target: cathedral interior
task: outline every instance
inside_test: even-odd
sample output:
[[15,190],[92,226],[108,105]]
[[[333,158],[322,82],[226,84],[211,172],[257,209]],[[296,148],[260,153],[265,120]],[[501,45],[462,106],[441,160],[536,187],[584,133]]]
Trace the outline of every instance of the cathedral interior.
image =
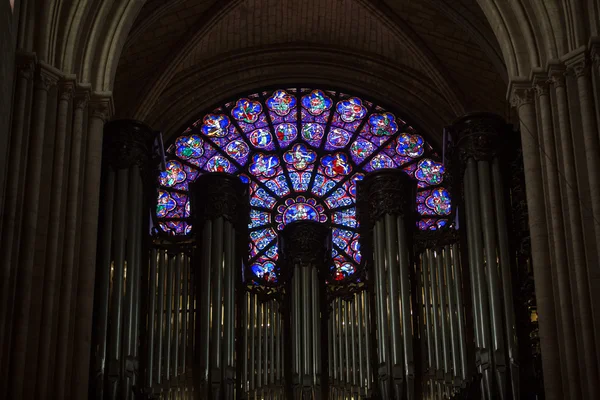
[[394,400],[600,400],[600,0],[0,0],[0,384],[0,399],[180,400],[229,399]]

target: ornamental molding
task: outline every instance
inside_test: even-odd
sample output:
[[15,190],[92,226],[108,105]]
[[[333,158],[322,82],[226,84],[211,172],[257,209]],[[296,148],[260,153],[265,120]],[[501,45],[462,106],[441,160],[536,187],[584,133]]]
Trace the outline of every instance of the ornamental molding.
[[416,183],[409,178],[405,173],[400,170],[392,169],[383,169],[367,174],[363,180],[358,182],[356,205],[357,203],[357,216],[362,226],[367,230],[373,227],[373,225],[387,214],[402,216],[406,216],[410,211],[410,205],[414,198],[414,188]]
[[569,53],[562,58],[567,68],[567,74],[571,74],[578,78],[588,76],[590,71],[590,66],[592,65],[592,61],[590,55],[587,50],[586,46],[582,46],[577,49]]
[[248,185],[243,183],[238,177],[223,173],[214,172],[205,174],[189,185],[190,189],[190,199],[195,221],[194,230],[199,231],[206,221],[212,221],[219,218],[223,218],[233,224],[239,233],[245,232],[247,228],[249,217],[249,190]]
[[138,121],[130,120],[117,120],[109,122],[105,125],[104,130],[103,155],[106,161],[115,169],[126,169],[136,165],[142,168],[146,168],[152,158],[155,134],[148,126]]
[[89,107],[90,117],[100,119],[105,123],[114,113],[114,106],[112,96],[111,94],[92,93],[88,103]]
[[511,105],[519,110],[522,106],[529,105],[534,105],[534,95],[535,91],[529,82],[525,84],[514,85],[511,91],[510,100]]
[[328,244],[330,240],[330,231],[325,224],[312,221],[301,220],[293,222],[285,226],[281,233],[280,240],[280,251],[283,264],[289,269],[301,267],[314,267],[321,270],[328,265],[327,261],[330,256],[330,250]]
[[48,92],[52,87],[56,86],[59,81],[62,77],[62,73],[49,65],[45,63],[41,62],[37,64],[38,66],[34,84],[36,88]]
[[495,114],[489,113],[473,113],[456,120],[450,129],[453,134],[453,145],[450,152],[452,161],[460,166],[466,165],[467,160],[471,158],[477,161],[490,161],[501,153],[503,149],[503,138],[509,130],[507,123],[503,118]]
[[74,81],[69,79],[64,79],[59,81],[58,85],[59,99],[62,101],[66,101],[66,102],[70,101],[74,94],[76,85]]

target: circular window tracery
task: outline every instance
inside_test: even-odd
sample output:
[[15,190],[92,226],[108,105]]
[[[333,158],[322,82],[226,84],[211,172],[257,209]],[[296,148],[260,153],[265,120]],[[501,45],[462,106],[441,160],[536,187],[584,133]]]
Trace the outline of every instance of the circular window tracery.
[[449,193],[443,186],[444,166],[421,135],[404,121],[385,109],[358,97],[330,90],[299,88],[289,88],[250,94],[217,108],[193,123],[168,147],[166,170],[160,174],[156,214],[161,230],[172,235],[188,235],[191,231],[188,184],[204,172],[224,172],[240,176],[250,187],[250,230],[249,267],[257,279],[272,283],[277,282],[277,231],[292,220],[305,219],[329,223],[332,228],[332,279],[339,282],[355,274],[362,261],[355,204],[357,181],[363,178],[365,173],[384,168],[400,168],[416,181],[419,189],[415,203],[418,229],[435,230],[447,225],[452,208]]

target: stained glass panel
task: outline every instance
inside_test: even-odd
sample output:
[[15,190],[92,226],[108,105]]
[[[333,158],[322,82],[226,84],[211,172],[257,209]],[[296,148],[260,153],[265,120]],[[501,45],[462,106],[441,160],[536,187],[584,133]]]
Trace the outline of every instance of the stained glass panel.
[[357,180],[363,178],[365,173],[386,168],[400,168],[418,183],[419,190],[414,207],[422,218],[417,221],[418,229],[435,230],[447,225],[452,209],[450,196],[445,188],[439,187],[443,182],[444,166],[420,134],[398,117],[381,107],[358,97],[327,90],[307,88],[287,88],[255,93],[229,102],[192,123],[168,148],[166,170],[159,175],[160,189],[157,194],[156,215],[160,229],[171,235],[189,235],[192,231],[188,197],[189,184],[206,171],[224,172],[238,175],[250,188],[250,219],[249,266],[257,279],[267,282],[277,282],[277,231],[292,221],[309,220],[332,224],[332,265],[333,281],[343,280],[354,273],[362,261],[358,242],[359,238],[355,204]]

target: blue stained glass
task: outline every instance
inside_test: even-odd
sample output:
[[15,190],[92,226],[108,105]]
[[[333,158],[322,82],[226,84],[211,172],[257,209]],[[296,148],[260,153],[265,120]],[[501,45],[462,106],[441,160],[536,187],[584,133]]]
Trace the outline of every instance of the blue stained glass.
[[303,107],[307,109],[312,115],[320,115],[325,111],[330,109],[333,103],[331,98],[326,95],[323,91],[319,90],[313,90],[311,93],[302,97],[302,103]]
[[309,144],[314,147],[319,147],[325,131],[324,125],[316,123],[307,123],[303,125],[301,133],[303,139]]
[[270,224],[271,220],[271,214],[268,212],[260,210],[252,209],[250,212],[250,221],[249,228],[255,228],[261,226]]
[[350,151],[352,158],[355,163],[360,164],[364,159],[372,154],[376,149],[374,145],[370,142],[364,139],[358,138],[350,147]]
[[[277,250],[275,231],[291,221],[305,219],[331,223],[348,228],[333,230],[333,240],[343,251],[332,249],[334,280],[344,279],[354,273],[361,260],[358,239],[355,204],[357,180],[363,178],[365,173],[384,168],[400,168],[416,181],[420,190],[417,195],[416,210],[424,217],[416,223],[418,228],[426,230],[439,229],[450,224],[445,217],[452,212],[451,199],[446,189],[437,186],[443,182],[444,168],[429,145],[414,129],[385,109],[353,96],[320,89],[290,88],[255,93],[218,107],[189,126],[168,148],[169,155],[175,158],[167,162],[165,171],[160,173],[156,212],[161,230],[173,235],[191,234],[188,184],[205,171],[216,171],[236,174],[250,186],[250,227],[256,230],[251,233],[250,253],[252,270],[262,281],[277,282]],[[427,153],[430,158],[422,158]]]
[[304,170],[310,165],[314,163],[316,159],[316,153],[309,149],[305,145],[301,143],[296,143],[292,148],[292,149],[284,153],[284,159],[286,163],[290,164],[293,169],[298,170]]
[[325,145],[326,150],[333,150],[345,147],[349,142],[351,138],[351,134],[347,131],[343,129],[339,128],[332,127],[329,132],[327,138],[326,147]]
[[284,123],[274,126],[275,134],[278,140],[279,144],[282,149],[286,149],[290,144],[290,143],[296,139],[297,135],[297,129],[295,124],[288,123]]

